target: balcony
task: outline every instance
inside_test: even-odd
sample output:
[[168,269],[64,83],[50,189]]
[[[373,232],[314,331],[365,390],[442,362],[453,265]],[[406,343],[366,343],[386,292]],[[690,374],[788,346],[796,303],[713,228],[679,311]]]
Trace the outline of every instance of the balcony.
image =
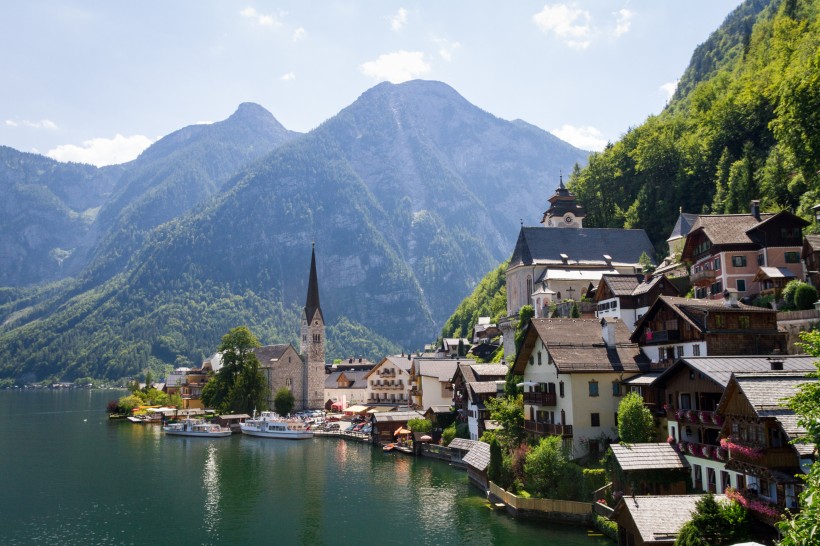
[[525,392],[523,395],[523,399],[524,403],[529,404],[552,407],[557,405],[555,392]]
[[663,343],[671,341],[679,341],[681,337],[680,335],[680,331],[676,330],[660,330],[658,331],[647,331],[645,334],[645,342],[649,344],[659,343]]
[[724,447],[713,445],[682,441],[672,445],[682,454],[694,456],[700,458],[723,462],[728,461],[728,452]]
[[708,286],[714,283],[716,278],[716,272],[713,270],[702,270],[697,272],[693,272],[690,276],[690,280],[693,285],[698,286]]
[[712,411],[676,409],[665,403],[664,408],[666,410],[668,419],[676,421],[680,423],[703,424],[709,426],[722,426],[724,421],[723,416]]
[[528,432],[543,435],[555,435],[565,437],[573,437],[572,425],[560,425],[548,423],[543,423],[535,421],[525,420],[525,430]]

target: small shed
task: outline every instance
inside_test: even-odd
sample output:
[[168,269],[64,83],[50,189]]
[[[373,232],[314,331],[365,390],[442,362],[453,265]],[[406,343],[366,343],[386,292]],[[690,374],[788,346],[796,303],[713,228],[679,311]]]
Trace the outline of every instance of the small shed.
[[622,491],[624,495],[641,494],[670,495],[686,494],[689,475],[689,465],[684,457],[668,443],[641,443],[637,444],[611,444],[614,461],[613,484],[613,491]]
[[393,411],[391,412],[372,413],[370,418],[371,420],[371,434],[373,443],[390,443],[394,441],[394,435],[397,429],[402,428],[407,428],[407,424],[411,419],[424,418],[423,414],[417,411]]
[[231,414],[229,415],[222,415],[216,418],[217,423],[223,427],[226,427],[231,429],[233,433],[239,433],[241,429],[240,428],[240,423],[243,423],[245,420],[250,418],[250,416],[246,414]]
[[487,472],[490,460],[490,445],[484,442],[476,441],[462,460],[467,467],[468,479],[483,491],[487,491],[489,487],[489,480]]

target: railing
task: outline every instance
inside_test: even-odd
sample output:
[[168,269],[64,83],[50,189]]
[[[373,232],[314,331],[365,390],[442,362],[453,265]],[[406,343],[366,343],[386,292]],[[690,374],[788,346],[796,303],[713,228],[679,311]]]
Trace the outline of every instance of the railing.
[[559,435],[565,437],[572,437],[573,435],[572,425],[565,425],[536,422],[538,421],[525,420],[525,431],[545,435]]
[[523,399],[524,403],[540,405],[541,406],[556,406],[556,392],[525,392],[523,395]]
[[492,482],[489,482],[489,493],[499,499],[506,505],[516,510],[521,510],[546,513],[550,514],[562,514],[566,517],[571,518],[576,517],[587,518],[592,510],[592,503],[562,500],[539,498],[527,498],[519,497],[503,489]]
[[703,286],[712,284],[715,280],[716,276],[716,272],[713,270],[702,270],[697,272],[693,272],[690,276],[690,282],[697,286]]
[[724,421],[723,416],[712,411],[700,410],[695,410],[675,409],[667,404],[663,406],[667,412],[668,418],[682,423],[691,423],[695,424],[699,423],[712,426],[722,426]]
[[680,453],[706,459],[724,462],[728,460],[728,450],[720,446],[708,444],[703,444],[692,442],[681,441],[674,445]]
[[658,331],[647,331],[645,334],[645,341],[648,343],[656,343],[672,341],[680,341],[680,332],[676,330],[660,330]]

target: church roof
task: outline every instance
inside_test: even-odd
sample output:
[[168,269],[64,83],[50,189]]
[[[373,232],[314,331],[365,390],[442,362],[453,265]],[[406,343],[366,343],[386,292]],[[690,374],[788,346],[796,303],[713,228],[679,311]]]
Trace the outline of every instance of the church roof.
[[277,361],[282,357],[291,345],[289,344],[278,344],[274,345],[268,345],[254,348],[253,351],[259,361],[261,366],[266,367],[276,365]]
[[310,270],[308,288],[305,307],[305,315],[308,323],[312,322],[314,316],[317,311],[321,314],[318,285],[318,280],[316,271],[315,254],[315,245],[312,249]]
[[536,262],[560,264],[565,263],[561,254],[567,255],[569,265],[581,262],[590,262],[594,264],[608,264],[605,255],[612,257],[608,262],[638,264],[642,252],[651,257],[654,252],[652,245],[645,231],[640,229],[598,228],[568,228],[522,227],[510,263],[510,267],[523,264],[530,265]]
[[699,216],[698,214],[681,212],[675,225],[667,241],[686,236],[694,225]]

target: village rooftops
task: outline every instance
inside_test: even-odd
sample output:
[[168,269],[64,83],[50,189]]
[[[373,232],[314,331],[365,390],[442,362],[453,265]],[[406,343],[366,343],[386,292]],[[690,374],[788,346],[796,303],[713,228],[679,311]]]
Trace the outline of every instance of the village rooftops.
[[663,387],[666,381],[672,377],[683,367],[690,367],[725,390],[733,373],[739,373],[748,372],[760,374],[777,373],[779,370],[772,370],[772,363],[782,362],[783,371],[807,373],[816,370],[815,362],[817,358],[806,355],[787,356],[783,355],[772,355],[768,356],[719,356],[687,357],[679,359],[671,366],[662,372],[653,383],[654,386]]
[[[631,518],[644,544],[673,544],[680,530],[691,518],[702,495],[663,495],[661,496],[624,496],[615,508],[612,518],[622,522],[622,518],[625,512]],[[714,495],[715,499],[722,502],[726,499],[725,495]]]
[[610,448],[621,469],[625,471],[646,470],[681,469],[688,468],[688,464],[681,454],[672,447],[668,442],[658,443],[618,444],[612,444]]
[[[522,227],[510,263],[510,268],[519,265],[531,265],[535,262],[545,264],[560,264],[564,263],[598,265],[606,265],[611,263],[626,264],[638,264],[642,252],[651,257],[654,251],[651,243],[644,230],[633,230],[610,228],[555,229],[541,227]],[[611,256],[609,260],[604,256]]]

